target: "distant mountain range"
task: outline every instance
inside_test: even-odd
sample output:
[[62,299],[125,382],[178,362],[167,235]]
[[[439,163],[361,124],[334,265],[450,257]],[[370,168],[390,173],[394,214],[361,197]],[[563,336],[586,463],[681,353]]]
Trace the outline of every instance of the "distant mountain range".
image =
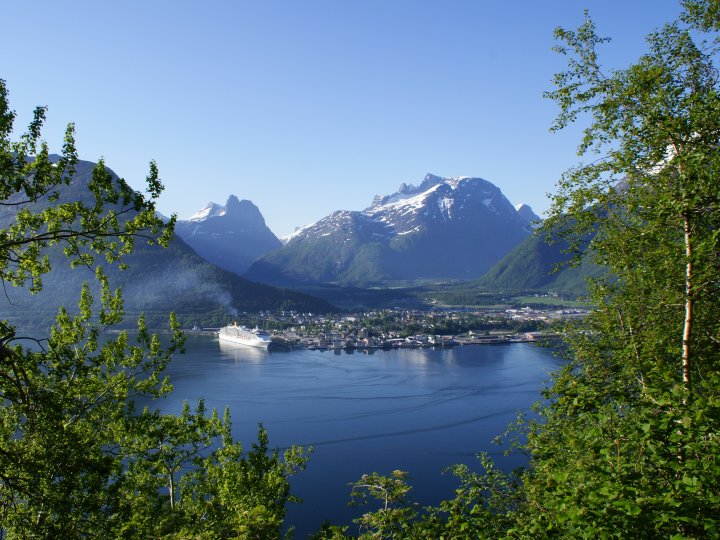
[[[144,312],[152,325],[166,324],[168,311],[176,311],[186,324],[215,324],[235,312],[284,309],[315,312],[327,312],[335,310],[328,302],[299,292],[252,282],[207,262],[176,235],[170,247],[166,249],[137,242],[135,252],[124,260],[130,267],[123,272],[114,267],[108,269],[112,287],[122,287],[127,314]],[[7,297],[0,304],[0,318],[25,324],[45,324],[61,304],[71,308],[77,304],[81,281],[93,282],[93,273],[85,267],[71,268],[58,249],[49,251],[54,270],[43,278],[44,292],[34,296],[12,287],[6,287]],[[88,197],[88,185],[95,163],[80,160],[71,184],[62,190],[61,201],[84,200]],[[1,206],[0,211],[0,227],[8,227],[15,219],[15,207]],[[49,204],[41,201],[38,207]],[[116,181],[123,182],[115,175]]]
[[[484,290],[555,290],[568,293],[582,293],[585,289],[584,276],[599,273],[598,266],[588,263],[553,274],[554,265],[567,259],[562,242],[548,246],[542,236],[532,233],[541,221],[528,205],[513,206],[496,186],[480,178],[426,176],[418,186],[403,184],[392,195],[376,196],[369,207],[361,211],[338,211],[293,233],[284,246],[268,228],[256,205],[231,195],[223,206],[211,202],[189,219],[177,222],[175,239],[169,250],[138,244],[135,252],[127,258],[128,271],[111,270],[111,283],[123,288],[127,314],[145,313],[153,325],[163,324],[169,311],[177,311],[185,324],[213,324],[236,311],[287,309],[325,313],[334,309],[326,300],[270,284],[311,290],[328,298],[344,294],[326,286],[358,287],[424,280],[466,280]],[[0,317],[33,324],[48,321],[60,304],[72,307],[77,301],[81,281],[92,281],[92,273],[81,267],[72,271],[59,252],[50,252],[55,270],[44,279],[45,291],[36,297],[8,287],[8,301],[0,304]],[[64,191],[62,200],[84,200],[95,163],[80,161],[73,181]],[[13,207],[0,207],[0,227],[7,227],[14,219]]]
[[187,220],[178,220],[175,229],[176,235],[180,237],[202,257],[223,269],[242,275],[250,266],[254,260],[268,252],[281,248],[282,244],[267,226],[258,208],[249,200],[239,200],[235,195],[231,195],[224,206],[219,205],[212,202]]
[[248,279],[285,286],[319,283],[335,283],[343,285],[363,286],[392,281],[427,279],[476,279],[530,234],[537,217],[528,206],[518,212],[494,184],[480,178],[466,177],[444,178],[428,174],[418,186],[402,184],[396,193],[385,196],[376,196],[371,205],[363,211],[338,211],[295,232],[282,248],[262,256],[252,264],[245,275]]

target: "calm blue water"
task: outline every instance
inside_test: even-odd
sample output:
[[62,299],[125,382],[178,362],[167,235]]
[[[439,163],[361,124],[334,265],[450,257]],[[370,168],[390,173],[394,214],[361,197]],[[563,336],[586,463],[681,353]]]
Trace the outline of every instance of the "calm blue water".
[[528,344],[466,346],[439,350],[399,350],[349,354],[317,351],[265,352],[224,343],[210,337],[189,336],[186,354],[177,357],[168,369],[175,392],[161,404],[168,412],[179,412],[183,400],[205,398],[208,408],[230,406],[235,436],[247,448],[254,441],[259,421],[268,429],[271,446],[283,448],[295,444],[315,447],[307,470],[292,479],[293,491],[305,501],[288,509],[287,522],[297,526],[296,538],[304,538],[326,519],[345,525],[363,509],[347,507],[350,483],[369,471],[387,474],[398,468],[411,473],[414,499],[423,504],[434,504],[451,495],[455,483],[451,475],[443,475],[441,470],[455,463],[475,464],[475,453],[487,450],[507,468],[523,463],[521,457],[502,458],[503,448],[490,443],[523,410],[538,399],[549,372],[559,369],[561,363],[550,351]]

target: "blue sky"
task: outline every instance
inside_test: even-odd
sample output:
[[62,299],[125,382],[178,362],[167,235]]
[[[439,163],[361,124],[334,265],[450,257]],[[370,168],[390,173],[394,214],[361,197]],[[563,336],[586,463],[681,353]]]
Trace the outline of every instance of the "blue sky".
[[607,67],[623,67],[644,52],[644,35],[677,15],[680,5],[671,0],[422,1],[392,0],[125,1],[119,2],[5,0],[3,8],[3,45],[0,51],[0,76],[9,86],[11,105],[18,114],[16,136],[25,128],[36,104],[50,107],[44,136],[53,151],[60,150],[65,124],[75,121],[80,158],[95,161],[99,158],[139,190],[151,159],[157,160],[165,187],[159,210],[186,218],[210,201],[224,203],[230,194],[255,202],[272,230],[281,237],[338,209],[358,210],[367,207],[375,194],[393,193],[401,182],[418,184],[425,174],[480,176],[498,185],[513,203],[527,202],[539,213],[548,208],[547,192],[552,192],[561,173],[576,162],[577,128],[557,135],[548,131],[557,109],[541,95],[551,88],[552,75],[562,68],[561,58],[551,51],[555,26],[577,27],[587,7],[602,34],[614,38],[604,54]]

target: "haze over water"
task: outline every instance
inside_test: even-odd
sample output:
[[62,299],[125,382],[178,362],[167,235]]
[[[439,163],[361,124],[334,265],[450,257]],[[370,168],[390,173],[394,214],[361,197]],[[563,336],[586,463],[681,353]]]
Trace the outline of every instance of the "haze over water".
[[307,470],[290,479],[294,493],[304,498],[301,505],[290,505],[286,522],[297,526],[295,538],[301,539],[318,528],[324,519],[346,525],[364,509],[347,507],[351,483],[367,472],[389,473],[398,468],[410,472],[413,498],[424,506],[452,496],[456,481],[442,469],[460,462],[476,467],[475,453],[487,451],[506,469],[524,463],[521,456],[502,457],[505,448],[490,443],[517,415],[538,400],[549,373],[562,365],[550,350],[527,344],[457,347],[449,349],[407,349],[351,354],[302,350],[287,352],[267,352],[218,342],[214,337],[189,336],[186,354],[176,357],[167,370],[175,391],[160,405],[169,412],[178,412],[185,398],[193,407],[198,398],[204,398],[209,409],[230,406],[234,436],[248,449],[255,439],[259,421],[268,429],[271,447],[284,448],[293,444],[315,447]]

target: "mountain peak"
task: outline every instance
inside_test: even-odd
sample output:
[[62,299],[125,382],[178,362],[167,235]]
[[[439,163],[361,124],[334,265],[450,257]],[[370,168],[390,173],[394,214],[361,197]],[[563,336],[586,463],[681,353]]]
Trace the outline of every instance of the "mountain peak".
[[415,186],[411,184],[407,184],[403,182],[398,188],[397,193],[405,193],[412,192],[415,188]]
[[264,226],[265,222],[257,206],[249,200],[241,200],[236,196],[231,194],[228,198],[224,206],[210,201],[205,207],[191,216],[185,221],[195,222],[199,222],[214,218],[225,216],[249,222],[261,224]]
[[187,220],[177,221],[175,232],[184,240],[201,256],[220,267],[241,275],[254,259],[267,252],[279,248],[282,244],[267,226],[264,219],[257,206],[249,200],[240,200],[237,196],[230,194],[224,207],[212,202]]
[[382,206],[391,203],[409,198],[419,194],[431,188],[444,182],[444,178],[428,173],[425,176],[421,184],[417,186],[411,183],[401,183],[396,192],[390,195],[383,196],[377,195],[373,198],[370,208]]
[[444,180],[444,178],[430,173],[427,173],[425,176],[421,185],[427,184],[429,188],[430,186],[431,185],[438,184]]
[[201,221],[218,214],[223,208],[223,207],[213,202],[208,202],[205,207],[189,217],[187,221]]
[[529,205],[522,203],[515,206],[516,209],[521,218],[522,218],[527,222],[535,227],[539,225],[542,220],[533,210]]
[[230,195],[225,205],[225,211],[228,215],[233,216],[241,215],[246,219],[253,221],[261,221],[264,225],[264,220],[257,206],[252,201],[244,199],[240,200],[236,195]]
[[449,193],[461,187],[465,190],[479,190],[487,194],[484,200],[489,201],[497,197],[504,197],[499,189],[489,182],[481,178],[468,176],[442,177],[428,173],[418,186],[411,184],[402,183],[395,193],[385,196],[375,196],[370,207],[365,211],[375,211],[387,205],[398,204],[404,201],[411,203],[419,203],[414,198],[429,196],[431,192],[444,193]]
[[225,205],[227,207],[235,206],[240,204],[240,201],[236,195],[232,194],[228,196],[228,198]]

